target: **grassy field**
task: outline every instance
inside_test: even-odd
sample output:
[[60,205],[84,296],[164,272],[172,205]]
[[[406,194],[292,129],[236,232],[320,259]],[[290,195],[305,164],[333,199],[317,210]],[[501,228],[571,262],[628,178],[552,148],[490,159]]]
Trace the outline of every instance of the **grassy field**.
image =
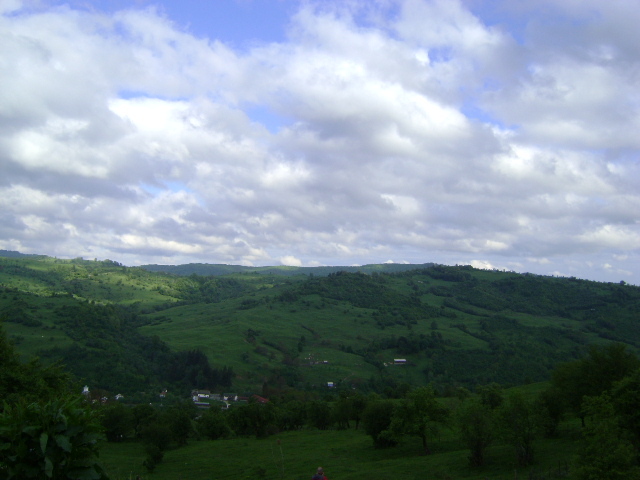
[[[193,440],[185,447],[167,451],[161,464],[151,474],[141,465],[146,457],[139,443],[104,443],[101,449],[101,461],[112,480],[134,480],[137,474],[146,480],[233,480],[261,478],[288,480],[309,479],[318,466],[322,466],[330,480],[400,480],[452,480],[457,479],[480,480],[504,480],[523,479],[534,480],[567,478],[576,455],[581,433],[580,421],[576,418],[569,418],[560,425],[557,438],[550,439],[538,438],[534,448],[535,464],[525,468],[517,467],[512,447],[497,441],[488,449],[485,467],[471,469],[468,465],[468,451],[461,442],[455,428],[445,428],[431,441],[432,455],[423,456],[421,442],[417,437],[405,437],[399,446],[387,449],[374,449],[372,440],[362,429],[332,430],[321,431],[314,429],[280,433],[264,439],[246,437],[212,441]],[[509,390],[519,392],[532,400],[546,387],[547,383],[537,383]],[[454,398],[442,399],[454,410],[461,402]]]
[[136,474],[150,480],[220,480],[265,478],[289,480],[310,478],[317,466],[323,466],[330,480],[399,480],[446,480],[458,479],[481,480],[511,480],[515,478],[565,478],[574,457],[579,426],[573,421],[562,426],[560,438],[552,440],[539,440],[536,445],[536,465],[520,469],[515,466],[511,447],[497,444],[489,449],[486,467],[470,469],[467,463],[468,451],[460,444],[454,432],[444,431],[433,444],[434,454],[427,456],[422,455],[420,440],[410,436],[399,447],[388,449],[374,449],[370,438],[362,430],[326,431],[313,430],[282,433],[265,439],[243,438],[213,441],[193,441],[185,447],[167,452],[163,461],[153,473],[147,473],[142,465],[144,454],[140,445],[135,443],[105,444],[101,452],[102,462],[113,480],[135,479]]

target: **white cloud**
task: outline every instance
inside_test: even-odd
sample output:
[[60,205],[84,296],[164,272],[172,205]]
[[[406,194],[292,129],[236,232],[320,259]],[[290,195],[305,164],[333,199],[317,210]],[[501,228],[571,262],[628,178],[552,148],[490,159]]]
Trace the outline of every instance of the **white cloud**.
[[[395,3],[345,2],[306,3],[290,20],[288,41],[263,43],[239,52],[213,38],[195,38],[152,9],[126,9],[111,15],[64,6],[28,10],[21,2],[4,2],[0,11],[0,169],[0,247],[63,256],[92,255],[133,263],[213,263],[316,265],[373,263],[399,257],[415,263],[469,263],[490,269],[499,264],[547,274],[557,272],[608,279],[629,270],[637,283],[640,236],[640,172],[636,163],[640,113],[637,8],[625,1],[604,7],[598,2],[530,2],[494,4],[437,0],[408,0]],[[277,125],[261,123],[263,111],[277,119]],[[491,7],[501,14],[489,21]],[[609,270],[590,267],[610,263]]]
[[294,256],[288,255],[290,256],[285,256],[280,258],[280,262],[282,265],[289,266],[294,266],[298,267],[302,266],[302,261]]
[[490,262],[486,260],[472,260],[472,261],[468,263],[473,267],[475,268],[489,270],[493,270],[497,268]]

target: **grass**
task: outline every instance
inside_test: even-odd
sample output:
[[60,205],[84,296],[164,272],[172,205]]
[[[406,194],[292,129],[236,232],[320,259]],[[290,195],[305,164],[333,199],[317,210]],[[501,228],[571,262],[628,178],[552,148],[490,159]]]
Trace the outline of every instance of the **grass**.
[[246,438],[212,441],[193,441],[187,446],[166,452],[163,462],[151,473],[147,473],[142,465],[144,454],[140,446],[134,443],[105,444],[101,453],[102,462],[113,480],[133,479],[138,473],[145,480],[211,480],[267,478],[283,480],[309,478],[318,466],[323,466],[329,479],[352,480],[389,480],[406,479],[435,480],[458,479],[481,480],[512,480],[516,471],[519,478],[530,478],[530,474],[545,474],[544,478],[561,478],[570,465],[575,454],[575,438],[578,427],[573,421],[563,425],[561,438],[550,440],[541,439],[536,443],[537,463],[528,468],[518,468],[514,465],[512,448],[498,444],[489,448],[486,467],[475,469],[468,467],[467,452],[452,431],[444,431],[437,440],[432,441],[433,455],[422,456],[420,439],[409,437],[399,447],[388,449],[373,449],[371,438],[361,430],[326,431],[310,430],[283,433],[264,439]]

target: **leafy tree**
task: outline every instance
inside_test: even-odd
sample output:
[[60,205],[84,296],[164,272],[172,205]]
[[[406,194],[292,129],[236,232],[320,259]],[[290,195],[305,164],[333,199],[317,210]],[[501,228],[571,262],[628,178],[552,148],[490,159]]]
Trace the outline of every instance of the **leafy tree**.
[[351,405],[351,419],[355,421],[355,429],[358,430],[359,426],[362,416],[367,404],[367,400],[361,393],[357,393],[349,397],[349,402]]
[[616,414],[619,416],[621,423],[630,434],[636,449],[640,450],[640,368],[614,385],[611,392],[612,401]]
[[352,415],[351,411],[353,406],[346,395],[341,395],[333,405],[331,411],[332,418],[338,429],[346,429],[350,428],[349,421]]
[[280,425],[283,430],[296,430],[300,429],[305,425],[307,418],[307,411],[305,405],[302,401],[293,399],[289,401],[281,407]]
[[212,440],[229,437],[232,432],[226,420],[224,413],[219,408],[211,407],[198,419],[198,432],[202,435]]
[[188,412],[184,409],[178,408],[174,408],[161,417],[169,426],[172,434],[172,439],[180,446],[186,445],[189,437],[193,431],[192,419]]
[[552,375],[552,386],[558,389],[563,394],[566,403],[582,420],[584,427],[584,418],[582,406],[583,396],[597,396],[611,389],[614,383],[622,379],[640,367],[640,360],[633,354],[627,351],[625,344],[613,343],[604,346],[591,346],[586,357],[576,361],[563,364],[556,368]]
[[479,386],[476,387],[476,392],[479,396],[481,400],[481,403],[487,406],[491,409],[495,409],[501,405],[503,401],[503,391],[502,386],[496,383],[491,383],[491,384]]
[[521,466],[525,466],[533,463],[534,455],[534,441],[538,434],[539,428],[539,416],[534,402],[527,399],[519,392],[515,392],[508,396],[497,412],[500,431],[503,439],[508,443],[514,447],[517,463]]
[[362,416],[362,420],[367,434],[372,437],[375,448],[385,448],[397,445],[397,440],[390,430],[393,416],[394,406],[393,402],[390,400],[375,399],[368,402]]
[[471,392],[467,389],[464,387],[456,387],[454,391],[453,395],[462,403],[471,396]]
[[563,395],[557,388],[552,386],[542,391],[536,400],[536,405],[540,415],[541,428],[543,429],[544,435],[548,438],[555,437],[557,434],[558,427],[564,416],[566,409]]
[[107,478],[97,460],[98,454],[98,441],[101,437],[101,428],[95,413],[85,406],[79,398],[53,399],[43,403],[31,403],[21,402],[11,405],[5,404],[4,410],[0,416],[0,470],[6,480],[46,479],[95,480]]
[[480,401],[476,400],[472,400],[465,403],[458,412],[457,419],[461,437],[464,442],[470,450],[469,462],[472,467],[479,467],[483,465],[486,451],[493,441],[495,437],[495,425],[494,410]]
[[155,416],[156,416],[156,412],[153,406],[145,403],[136,405],[132,409],[132,413],[134,420],[134,430],[136,438],[141,438],[141,433],[144,427],[151,423]]
[[246,405],[231,408],[228,420],[230,426],[238,435],[249,435],[253,434],[258,438],[265,438],[275,429],[278,422],[277,415],[277,407],[271,402],[265,404],[255,401],[251,401]]
[[331,408],[327,402],[320,400],[314,400],[316,401],[309,402],[307,406],[307,417],[310,425],[321,430],[326,430],[332,425]]
[[628,351],[626,345],[621,343],[612,343],[602,347],[594,346],[590,347],[588,356],[583,361],[584,366],[583,368],[590,388],[590,392],[596,392],[596,394],[607,391],[611,388],[614,382],[618,381],[627,376],[640,367],[640,361],[636,355]]
[[227,412],[227,421],[230,428],[238,435],[250,435],[254,432],[251,424],[249,420],[249,416],[245,414],[245,405],[234,407]]
[[582,414],[582,401],[584,396],[588,394],[590,390],[587,377],[584,372],[584,366],[579,359],[578,361],[564,363],[556,367],[552,373],[551,386],[555,391],[560,393],[562,399],[561,403],[568,407],[574,414],[580,417],[584,427],[584,418]]
[[117,402],[108,405],[103,408],[101,412],[101,421],[107,440],[111,442],[121,442],[135,430],[135,418],[132,409]]
[[444,423],[448,418],[449,414],[449,410],[437,400],[434,390],[430,387],[421,387],[411,391],[403,401],[397,407],[394,413],[391,428],[393,432],[403,435],[413,435],[417,436],[421,439],[424,452],[427,455],[431,453],[427,440],[438,432],[438,427]]
[[583,406],[585,415],[589,416],[592,420],[583,430],[583,443],[579,455],[576,476],[577,480],[635,480],[640,479],[640,470],[636,464],[634,447],[620,427],[619,420],[615,414],[614,407],[608,394],[605,393],[596,397],[586,397]]

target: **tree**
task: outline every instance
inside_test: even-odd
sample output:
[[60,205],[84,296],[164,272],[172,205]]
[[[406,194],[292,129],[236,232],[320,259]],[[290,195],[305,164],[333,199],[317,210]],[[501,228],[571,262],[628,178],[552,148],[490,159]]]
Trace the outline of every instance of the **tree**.
[[139,438],[141,435],[142,429],[150,423],[155,418],[156,414],[154,407],[148,404],[139,404],[132,407],[132,412],[134,419],[134,430],[136,438]]
[[355,429],[358,430],[362,416],[367,404],[367,400],[361,393],[357,393],[349,397],[349,401],[351,405],[351,419],[355,421]]
[[526,399],[521,393],[515,392],[508,396],[506,400],[497,412],[500,432],[503,439],[514,447],[517,463],[521,466],[530,465],[533,461],[534,453],[533,444],[538,434],[539,428],[539,419],[534,402]]
[[327,402],[320,400],[315,400],[307,404],[307,418],[311,425],[321,430],[325,430],[331,426],[333,420],[331,417],[331,408]]
[[449,415],[449,410],[437,400],[433,388],[429,386],[417,388],[409,393],[402,403],[399,404],[394,413],[391,428],[393,432],[403,435],[413,435],[417,436],[421,439],[424,453],[426,455],[432,453],[428,444],[428,439],[433,435],[437,434],[439,426],[445,422]]
[[6,406],[0,417],[0,463],[3,475],[7,480],[46,479],[95,480],[108,478],[97,461],[98,453],[98,441],[101,437],[101,428],[95,413],[78,398],[53,399],[43,403],[32,403],[20,402]]
[[232,408],[228,419],[230,427],[238,434],[243,435],[255,434],[256,438],[266,438],[275,429],[278,422],[278,409],[271,401],[265,404],[252,400],[246,405],[240,406]]
[[596,397],[586,397],[584,403],[584,415],[591,417],[591,422],[583,429],[583,442],[579,454],[576,476],[578,480],[635,480],[640,479],[640,470],[635,463],[635,452],[632,444],[620,426],[619,420],[615,414],[614,407],[608,394],[605,393]]
[[186,445],[189,437],[193,431],[192,419],[187,410],[173,407],[167,414],[163,416],[169,426],[172,433],[172,439],[180,446]]
[[494,410],[477,399],[468,402],[459,409],[457,419],[461,437],[464,442],[470,450],[469,462],[472,467],[481,467],[484,463],[485,453],[487,449],[494,440],[495,432],[495,427]]
[[627,351],[625,345],[620,343],[612,343],[604,346],[591,346],[586,357],[576,361],[563,364],[556,368],[552,374],[552,386],[562,392],[566,403],[582,420],[584,427],[584,418],[582,406],[583,396],[597,396],[611,389],[614,383],[621,380],[640,367],[640,360],[633,354]]
[[479,396],[481,400],[481,403],[487,406],[492,409],[499,407],[503,401],[503,391],[502,386],[496,383],[491,383],[491,384],[479,386],[476,387],[476,392]]
[[352,406],[347,397],[342,395],[338,399],[333,405],[331,412],[332,417],[333,421],[337,426],[341,430],[350,428],[349,421],[351,417],[351,412]]
[[130,434],[134,432],[135,426],[135,418],[132,409],[117,402],[108,405],[103,408],[101,412],[101,421],[107,440],[111,442],[121,442]]
[[548,438],[556,436],[559,425],[565,413],[566,407],[562,393],[556,388],[552,386],[542,391],[536,400],[536,405],[540,414],[540,420],[544,435]]
[[394,405],[392,401],[388,400],[375,399],[368,402],[362,416],[362,420],[365,428],[365,432],[372,437],[375,448],[385,448],[397,445],[397,440],[389,429],[393,418]]
[[304,402],[293,399],[281,406],[280,425],[283,430],[296,430],[300,429],[305,425],[307,418],[307,413]]
[[231,435],[231,430],[228,425],[224,413],[218,408],[211,407],[198,419],[198,432],[211,440],[215,440],[221,438],[225,438]]
[[640,408],[637,407],[640,405],[640,368],[614,385],[611,391],[612,402],[616,413],[621,420],[621,424],[631,435],[632,440],[638,450],[640,450]]
[[587,378],[590,392],[597,395],[610,389],[614,383],[629,375],[635,370],[640,368],[640,361],[637,356],[627,350],[626,345],[621,343],[612,343],[602,347],[592,346],[589,350],[589,354],[583,361],[584,366],[583,371]]

